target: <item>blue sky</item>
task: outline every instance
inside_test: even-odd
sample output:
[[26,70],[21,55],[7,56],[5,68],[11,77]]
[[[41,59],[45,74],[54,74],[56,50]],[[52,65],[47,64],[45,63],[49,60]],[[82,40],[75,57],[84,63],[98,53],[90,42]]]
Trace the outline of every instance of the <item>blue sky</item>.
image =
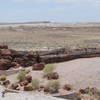
[[100,22],[100,0],[0,0],[0,22],[21,22],[38,21],[44,21],[61,22],[94,22]]

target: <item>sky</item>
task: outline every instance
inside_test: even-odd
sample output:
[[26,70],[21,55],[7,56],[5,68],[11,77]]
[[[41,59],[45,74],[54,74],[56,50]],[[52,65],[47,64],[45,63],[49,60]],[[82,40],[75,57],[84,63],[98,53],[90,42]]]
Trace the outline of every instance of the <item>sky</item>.
[[70,23],[83,22],[100,22],[100,0],[0,0],[0,22],[24,22],[39,21],[43,21],[60,22],[66,22]]

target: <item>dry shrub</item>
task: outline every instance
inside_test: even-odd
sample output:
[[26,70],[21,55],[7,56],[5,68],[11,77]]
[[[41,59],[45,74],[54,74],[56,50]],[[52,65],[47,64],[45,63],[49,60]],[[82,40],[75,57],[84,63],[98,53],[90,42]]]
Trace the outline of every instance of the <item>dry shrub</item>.
[[47,76],[53,72],[55,68],[54,65],[50,64],[48,64],[48,66],[47,64],[43,70],[44,74],[44,77],[49,77]]
[[32,86],[34,91],[35,90],[39,89],[39,81],[37,79],[33,79],[32,82]]
[[0,77],[0,81],[5,81],[7,78],[7,76],[5,75],[1,75]]
[[17,78],[20,82],[25,80],[25,79],[27,72],[26,71],[22,71],[18,73]]
[[58,80],[53,80],[49,81],[49,83],[47,85],[48,88],[50,93],[57,93],[60,87],[60,84]]
[[34,88],[30,85],[24,87],[24,91],[32,91],[33,89]]

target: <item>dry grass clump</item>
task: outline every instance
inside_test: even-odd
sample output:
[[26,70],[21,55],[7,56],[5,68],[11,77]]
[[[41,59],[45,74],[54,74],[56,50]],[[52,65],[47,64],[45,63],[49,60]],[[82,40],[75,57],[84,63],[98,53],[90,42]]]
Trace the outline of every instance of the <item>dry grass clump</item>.
[[54,65],[50,64],[48,64],[48,66],[47,64],[43,70],[44,74],[44,77],[46,77],[54,71],[55,67]]
[[0,77],[0,81],[5,81],[7,78],[7,76],[5,75],[1,75]]
[[48,82],[47,86],[50,93],[57,93],[60,87],[60,84],[58,80],[52,80]]
[[39,89],[39,81],[37,79],[33,79],[32,82],[32,86],[33,90],[35,90]]
[[20,82],[25,80],[25,79],[27,72],[26,71],[22,71],[18,73],[17,78]]
[[24,87],[24,91],[32,91],[33,89],[34,88],[30,85]]

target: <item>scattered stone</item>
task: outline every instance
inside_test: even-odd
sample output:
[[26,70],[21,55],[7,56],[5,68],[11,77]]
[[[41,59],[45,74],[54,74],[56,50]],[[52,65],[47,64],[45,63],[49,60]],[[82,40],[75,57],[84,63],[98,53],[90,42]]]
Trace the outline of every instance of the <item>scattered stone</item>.
[[48,86],[44,86],[44,92],[48,93],[49,91],[49,87]]
[[32,80],[32,76],[31,75],[27,75],[25,79],[30,83]]
[[5,80],[3,83],[3,85],[7,85],[6,86],[10,84],[10,81],[9,80]]
[[59,79],[59,74],[57,72],[53,72],[53,73],[48,74],[47,78],[50,80],[53,79]]
[[11,86],[12,89],[17,90],[17,89],[19,86],[19,84],[17,83],[13,83]]
[[19,83],[21,85],[19,86],[24,86],[28,85],[29,82],[26,80],[23,81]]
[[35,63],[32,69],[35,70],[43,70],[45,66],[45,64],[43,63],[37,63],[36,65]]
[[68,91],[72,90],[72,86],[69,84],[65,84],[63,88],[64,89]]

